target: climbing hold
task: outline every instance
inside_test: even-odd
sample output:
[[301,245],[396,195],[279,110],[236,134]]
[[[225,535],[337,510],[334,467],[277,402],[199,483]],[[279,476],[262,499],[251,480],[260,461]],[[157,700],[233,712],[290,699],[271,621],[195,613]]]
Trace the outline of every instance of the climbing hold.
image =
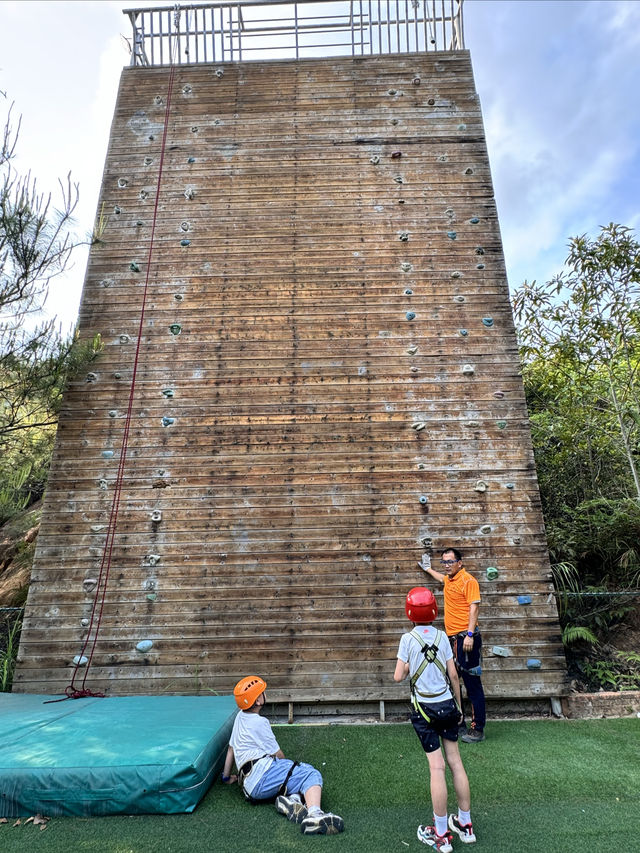
[[456,279],[463,277],[463,273],[460,271],[453,271],[451,274],[451,278]]
[[127,179],[123,178],[119,178],[117,182],[118,187],[121,188],[125,188],[128,184],[128,183]]
[[504,392],[499,390],[495,392],[494,392],[493,396],[497,399],[501,399],[504,398]]
[[493,646],[491,650],[494,655],[504,657],[512,656],[512,652],[509,648],[500,646]]
[[480,531],[483,535],[486,535],[492,532],[492,527],[489,525],[485,525],[481,526]]
[[470,224],[478,224],[480,221],[478,217],[471,217],[469,221]]
[[145,223],[141,220],[137,220],[136,224],[137,226],[141,226]]
[[146,595],[146,598],[151,601],[155,601],[157,598],[157,594],[153,593],[150,593]]
[[512,490],[515,488],[515,484],[511,482],[509,482],[505,484],[505,485],[507,489]]
[[421,81],[421,77],[417,76],[413,78],[412,83],[412,84],[416,86],[420,85]]
[[174,299],[177,301],[182,301],[184,297],[183,298],[183,294],[179,293],[175,293],[177,294],[174,294]]
[[425,495],[421,495],[419,499],[420,504],[425,505],[428,503],[428,497]]
[[393,159],[397,159],[403,156],[401,151],[394,151],[393,153],[392,151],[391,158]]
[[96,533],[100,532],[105,528],[105,524],[95,524],[90,526],[90,528],[92,532]]
[[396,176],[393,181],[399,184],[403,184],[404,182],[404,177],[402,176]]
[[457,128],[459,131],[463,131],[467,129],[467,125],[463,123],[460,123]]
[[86,592],[90,592],[97,584],[97,580],[93,578],[87,578],[83,580],[83,587]]
[[404,295],[410,296],[413,295],[413,290],[409,288],[408,288],[404,290]]
[[181,325],[177,323],[173,323],[169,326],[169,330],[172,335],[179,335],[181,332]]
[[407,348],[406,352],[411,355],[415,355],[416,354],[418,350],[418,346],[416,345],[411,345],[411,346]]
[[112,459],[114,455],[114,451],[112,450],[106,450],[102,451],[101,456],[106,459]]
[[405,199],[398,199],[398,204],[405,204]]
[[489,566],[486,570],[486,576],[488,580],[496,580],[499,575],[498,569],[493,566]]
[[[160,555],[154,554],[149,554],[144,557],[143,562],[144,565],[152,566],[156,566],[160,561]],[[154,587],[149,587],[152,588]]]
[[531,658],[527,660],[526,666],[530,670],[537,670],[541,669],[541,662],[539,659]]
[[387,93],[391,96],[393,96],[397,94],[397,90],[393,89],[389,89]]
[[119,338],[119,342],[122,344],[126,344],[130,341],[130,337],[126,334],[122,334]]
[[468,176],[472,175],[474,174],[474,170],[470,167],[469,167],[465,170],[464,174]]
[[403,262],[402,264],[401,262],[401,270],[404,272],[408,272],[412,270],[413,269],[413,265],[412,264],[407,262]]
[[153,102],[155,106],[163,105],[163,98],[158,95],[154,97]]
[[399,231],[398,237],[401,242],[408,242],[409,240],[409,232],[405,231],[401,231],[400,233]]
[[512,540],[513,544],[519,545],[520,543],[521,545],[521,538],[519,537],[514,537]]
[[412,423],[412,427],[415,431],[419,431],[423,430],[426,426],[426,423],[422,421],[416,421]]
[[465,301],[465,296],[463,295],[458,294],[453,297],[453,300],[458,303],[464,303]]
[[142,653],[148,652],[153,646],[153,642],[150,640],[144,640],[139,642],[136,646],[136,650]]
[[215,75],[217,78],[221,78],[222,77],[224,73],[223,69],[219,68],[215,70]]
[[476,269],[481,270],[485,269],[485,265],[486,264],[480,263],[476,265]]
[[360,366],[358,369],[358,375],[362,376],[367,374],[367,368],[364,366]]
[[109,410],[108,412],[108,416],[112,418],[115,418],[117,415],[117,410]]
[[149,166],[152,165],[153,161],[153,158],[149,156],[146,156],[143,161],[143,162],[145,166]]
[[90,383],[96,381],[98,377],[96,373],[91,372],[86,375],[86,382]]
[[189,84],[185,84],[182,89],[183,94],[191,94],[192,90],[192,86]]
[[421,463],[423,462],[417,464],[417,468],[420,470],[425,470],[426,468],[426,467],[425,463]]
[[498,429],[505,429],[508,423],[504,420],[499,420],[495,422]]
[[485,327],[489,328],[493,327],[494,323],[493,319],[492,318],[487,316],[482,318],[482,323]]
[[191,132],[193,133],[197,133],[199,129],[198,126],[192,126],[191,128]]
[[113,377],[118,380],[121,378],[121,373],[119,372],[114,372]]
[[121,209],[119,206],[115,206],[114,209],[114,215],[118,216],[119,215],[121,214]]
[[439,154],[437,158],[436,158],[438,162],[447,162],[448,160],[448,155],[444,154],[440,155]]
[[153,590],[156,588],[156,582],[154,579],[150,578],[150,579],[146,580],[144,584],[144,588],[146,589]]
[[98,488],[101,490],[107,490],[108,485],[106,480],[104,479],[99,479],[98,482]]
[[432,547],[433,543],[433,541],[431,537],[425,537],[420,540],[422,545],[426,548]]
[[474,488],[475,492],[485,493],[488,487],[487,483],[483,480],[478,480],[475,485]]
[[399,121],[399,120],[394,118],[390,120],[390,123],[394,126],[398,125]]
[[180,245],[183,247],[188,247],[191,243],[192,242],[188,239],[183,239],[180,241]]
[[163,417],[161,422],[163,427],[166,427],[173,424],[175,421],[175,419],[170,417],[164,416]]
[[76,655],[73,659],[73,664],[77,666],[84,666],[88,663],[88,658],[85,656],[80,656]]
[[430,98],[427,100],[427,104],[430,106],[434,106],[435,104],[436,103],[434,98]]
[[459,334],[464,337],[468,336],[468,330],[464,328],[463,328],[459,330]]
[[160,510],[156,510],[151,513],[151,520],[154,522],[160,522],[162,519],[162,513]]
[[174,396],[174,390],[170,388],[167,388],[162,390],[162,394],[167,398],[173,398]]
[[375,155],[370,158],[370,162],[371,164],[376,165],[380,163],[380,157],[377,155]]
[[454,231],[448,231],[447,233],[447,237],[452,240],[456,240],[457,238],[457,233]]
[[465,427],[472,429],[476,429],[480,428],[481,424],[479,421],[472,420],[465,422]]
[[483,247],[476,247],[475,252],[475,254],[481,256],[485,254],[485,251]]
[[180,226],[181,230],[186,232],[190,230],[190,223],[187,221],[183,221]]
[[473,375],[475,372],[475,367],[471,364],[467,364],[462,365],[461,372],[465,375]]
[[85,617],[81,619],[80,624],[84,627],[88,626],[89,624],[89,619]]
[[138,195],[139,199],[143,201],[147,199],[149,194],[146,190],[142,189],[139,193]]
[[192,200],[195,196],[195,191],[193,188],[187,187],[184,192],[184,197],[188,200]]
[[194,163],[196,162],[196,158],[192,156],[189,156],[187,160],[188,163]]
[[137,262],[133,261],[134,262],[131,262],[129,267],[130,271],[136,272],[140,272],[140,268]]
[[532,597],[529,595],[519,595],[517,598],[519,606],[520,605],[528,605],[532,603]]
[[415,366],[413,366],[410,368],[410,372],[414,374],[416,374],[419,372],[419,368]]
[[415,312],[410,312],[407,312],[405,316],[408,321],[412,321],[416,316]]

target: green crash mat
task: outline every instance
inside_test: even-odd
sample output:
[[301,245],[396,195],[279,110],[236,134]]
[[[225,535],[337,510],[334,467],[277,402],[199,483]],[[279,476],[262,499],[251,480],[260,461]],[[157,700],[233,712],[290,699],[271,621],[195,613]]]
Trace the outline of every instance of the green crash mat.
[[181,813],[193,811],[222,767],[237,707],[232,696],[197,697],[181,696],[139,696],[71,699],[50,703],[54,696],[17,694],[0,694],[0,817],[13,817],[37,814],[79,816],[119,814]]

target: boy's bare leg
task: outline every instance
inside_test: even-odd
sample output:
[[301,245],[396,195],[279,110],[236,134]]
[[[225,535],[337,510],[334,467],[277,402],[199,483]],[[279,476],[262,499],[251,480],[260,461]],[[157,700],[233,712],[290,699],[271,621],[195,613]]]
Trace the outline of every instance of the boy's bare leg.
[[461,759],[458,742],[450,741],[443,738],[443,743],[446,759],[452,773],[454,787],[459,808],[466,812],[470,811],[470,788],[468,778]]
[[304,797],[307,807],[307,808],[316,807],[321,808],[321,795],[322,789],[320,785],[313,785],[305,792]]
[[434,815],[443,816],[447,814],[447,790],[445,772],[445,761],[440,748],[431,752],[426,753],[428,759],[430,771],[430,792]]

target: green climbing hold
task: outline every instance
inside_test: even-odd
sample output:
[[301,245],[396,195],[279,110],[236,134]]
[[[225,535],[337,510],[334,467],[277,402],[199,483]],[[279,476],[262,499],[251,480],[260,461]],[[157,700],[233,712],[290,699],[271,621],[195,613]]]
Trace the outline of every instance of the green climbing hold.
[[498,569],[493,566],[489,566],[486,570],[486,576],[488,580],[496,580],[499,575]]
[[137,262],[136,263],[135,261],[130,263],[130,270],[134,272],[140,272],[140,268]]
[[170,388],[167,388],[162,390],[162,394],[167,398],[173,398],[174,396],[174,390]]
[[174,323],[169,326],[169,331],[170,331],[172,335],[179,335],[181,332],[181,325],[177,323]]
[[503,420],[500,420],[496,422],[496,424],[497,428],[502,430],[506,428],[507,424],[507,422]]

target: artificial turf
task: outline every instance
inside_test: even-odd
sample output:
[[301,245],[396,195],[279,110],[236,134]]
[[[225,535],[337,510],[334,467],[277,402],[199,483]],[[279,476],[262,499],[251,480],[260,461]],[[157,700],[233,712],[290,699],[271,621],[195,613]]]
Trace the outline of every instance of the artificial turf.
[[[237,786],[227,787],[217,781],[192,815],[52,819],[43,831],[32,824],[0,824],[0,849],[4,853],[90,851],[100,853],[236,853],[294,853],[320,847],[346,853],[383,853],[427,849],[416,838],[417,825],[432,820],[427,791],[428,763],[409,724],[276,726],[276,735],[286,755],[314,763],[324,774],[323,807],[343,815],[346,829],[342,836],[306,837],[271,806],[246,804]],[[473,821],[478,843],[468,847],[455,838],[454,849],[496,853],[608,853],[612,850],[640,850],[640,719],[575,721],[555,720],[493,722],[488,725],[486,742],[460,746],[471,784]],[[449,807],[455,809],[451,791]]]

